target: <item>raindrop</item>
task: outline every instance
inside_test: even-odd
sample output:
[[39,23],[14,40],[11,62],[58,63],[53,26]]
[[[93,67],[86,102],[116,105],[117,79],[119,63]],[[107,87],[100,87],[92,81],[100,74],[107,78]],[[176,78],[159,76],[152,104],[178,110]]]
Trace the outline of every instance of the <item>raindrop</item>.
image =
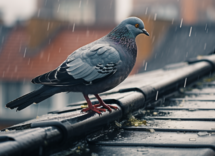
[[184,87],[185,89],[186,86],[187,78],[185,78]]
[[153,42],[154,44],[155,36],[153,36],[152,40],[152,44]]
[[147,69],[147,61],[145,64],[145,72]]
[[87,38],[89,36],[89,32],[91,31],[87,30],[86,33]]
[[37,17],[41,16],[40,15],[40,9],[38,9]]
[[207,43],[205,43],[204,46],[204,51],[206,49]]
[[196,139],[194,138],[189,138],[189,141],[196,141]]
[[59,54],[61,52],[61,48],[59,48]]
[[112,8],[113,0],[111,0],[110,3],[110,10]]
[[205,31],[207,28],[207,23],[205,26]]
[[72,32],[74,32],[75,28],[75,24],[74,22]]
[[174,17],[172,20],[172,25],[174,22]]
[[190,27],[189,38],[191,35],[192,31],[192,27]]
[[151,16],[148,16],[147,22],[148,21],[149,22]]
[[156,12],[154,16],[154,22],[156,20],[157,16]]
[[59,12],[60,8],[60,3],[58,6],[57,12]]
[[2,44],[4,41],[4,35],[2,38]]
[[145,15],[146,15],[148,11],[148,6],[145,11]]
[[49,62],[50,56],[50,52],[48,55],[47,62]]
[[183,23],[183,19],[182,17],[180,24],[180,28],[181,28]]
[[210,134],[207,132],[198,132],[198,136],[206,136]]
[[159,91],[157,91],[155,100],[157,100]]
[[49,30],[50,22],[48,22],[47,31]]
[[24,55],[23,57],[27,56],[26,55],[27,48],[25,48]]
[[79,5],[79,9],[81,6],[82,1],[80,0]]

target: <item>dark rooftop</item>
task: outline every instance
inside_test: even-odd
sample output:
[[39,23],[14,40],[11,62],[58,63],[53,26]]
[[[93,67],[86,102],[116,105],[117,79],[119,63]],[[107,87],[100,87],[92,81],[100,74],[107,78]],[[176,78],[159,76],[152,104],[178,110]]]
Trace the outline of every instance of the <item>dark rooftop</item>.
[[[214,83],[215,75],[211,73],[214,71],[215,55],[211,55],[197,60],[182,63],[158,70],[133,76],[129,78],[119,86],[101,95],[105,102],[119,107],[119,109],[112,112],[105,112],[100,116],[94,113],[81,113],[80,110],[84,107],[86,103],[82,102],[70,105],[60,110],[56,110],[32,120],[9,127],[0,132],[0,155],[51,155],[55,156],[60,155],[117,155],[121,154],[126,155],[157,155],[158,152],[161,155],[214,155],[215,127]],[[96,103],[95,99],[91,99]]]
[[[186,25],[182,25],[182,27],[180,27],[179,23],[178,25],[174,25],[169,28],[167,32],[160,41],[153,51],[153,53],[151,57],[147,60],[147,69],[146,71],[149,71],[161,68],[168,64],[176,63],[185,61],[189,59],[190,58],[195,58],[199,55],[206,55],[211,52],[215,50],[215,43],[214,45],[215,37],[215,24],[209,23],[208,24],[204,24]],[[146,67],[144,67],[138,72],[144,72]]]

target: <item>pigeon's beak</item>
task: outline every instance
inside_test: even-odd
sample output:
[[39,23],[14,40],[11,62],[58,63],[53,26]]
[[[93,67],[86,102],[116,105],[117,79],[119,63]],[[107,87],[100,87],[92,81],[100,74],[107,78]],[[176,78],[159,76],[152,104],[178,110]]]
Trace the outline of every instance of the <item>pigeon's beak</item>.
[[142,29],[143,33],[144,34],[148,36],[149,36],[149,33],[144,29]]

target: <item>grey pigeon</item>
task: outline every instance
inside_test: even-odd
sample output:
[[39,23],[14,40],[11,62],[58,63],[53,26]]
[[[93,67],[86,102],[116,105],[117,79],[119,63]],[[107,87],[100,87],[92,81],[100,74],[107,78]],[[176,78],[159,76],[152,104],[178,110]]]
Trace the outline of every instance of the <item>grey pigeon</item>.
[[[135,63],[137,54],[137,49],[135,41],[136,36],[140,34],[145,34],[149,36],[148,32],[144,28],[144,24],[141,19],[135,17],[131,17],[124,20],[107,35],[97,40],[78,49],[68,56],[68,57],[58,68],[54,70],[39,76],[33,79],[31,83],[43,85],[39,89],[25,95],[7,104],[6,107],[13,109],[17,107],[17,111],[21,110],[34,103],[38,103],[48,98],[57,93],[64,92],[82,92],[88,104],[88,108],[82,110],[84,113],[90,110],[99,114],[107,109],[111,112],[112,109],[117,109],[117,107],[106,104],[103,101],[99,96],[98,93],[102,93],[115,87],[123,81],[128,76],[132,69]],[[99,104],[93,106],[88,96],[90,94],[94,94],[98,100]]]

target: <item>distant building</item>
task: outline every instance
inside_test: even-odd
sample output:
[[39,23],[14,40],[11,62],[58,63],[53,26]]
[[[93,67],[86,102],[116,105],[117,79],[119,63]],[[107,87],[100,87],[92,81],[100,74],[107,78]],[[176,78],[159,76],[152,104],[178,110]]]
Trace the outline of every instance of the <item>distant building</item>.
[[200,22],[211,21],[215,21],[215,1],[213,0],[203,0],[205,1],[199,0],[133,0],[133,13],[131,14],[138,16],[144,16],[142,15],[148,16],[150,15],[152,19],[160,19],[174,21],[181,21],[188,24]]
[[100,0],[38,0],[38,11],[36,15],[38,17],[44,18],[51,19],[51,18],[65,21],[72,23],[74,23],[84,25],[93,25],[96,23],[97,27],[99,25],[114,25],[115,23],[115,10],[116,4],[114,1]]
[[18,112],[5,108],[6,103],[18,97],[36,89],[40,86],[31,84],[31,79],[46,72],[53,70],[63,62],[67,57],[67,56],[80,47],[89,43],[105,35],[112,30],[115,25],[115,3],[103,0],[38,0],[38,11],[31,20],[28,21],[26,26],[22,25],[18,25],[13,28],[0,27],[0,109],[0,128],[5,126],[36,117],[36,116],[44,114],[51,110],[59,109],[67,105],[84,99],[81,93],[62,93],[54,96],[36,105],[32,105],[22,111]]

